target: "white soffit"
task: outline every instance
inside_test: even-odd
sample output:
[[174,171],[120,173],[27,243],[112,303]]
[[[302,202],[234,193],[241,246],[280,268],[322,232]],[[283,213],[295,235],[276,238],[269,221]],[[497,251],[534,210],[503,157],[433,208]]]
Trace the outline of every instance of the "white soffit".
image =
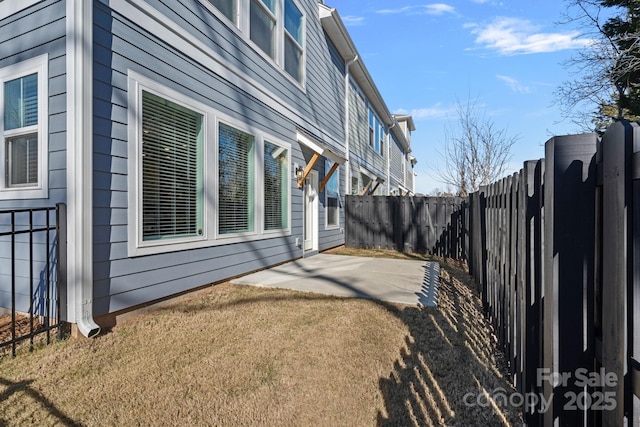
[[315,152],[321,155],[330,160],[342,165],[346,160],[346,158],[319,141],[302,132],[298,131],[297,134],[297,141],[310,149]]

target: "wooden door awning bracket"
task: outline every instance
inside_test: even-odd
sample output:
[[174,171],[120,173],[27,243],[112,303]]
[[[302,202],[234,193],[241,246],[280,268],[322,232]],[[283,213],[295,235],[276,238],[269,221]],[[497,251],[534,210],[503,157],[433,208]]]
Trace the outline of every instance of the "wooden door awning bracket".
[[305,180],[319,158],[321,157],[319,153],[315,152],[317,153],[314,153],[310,161],[306,166],[303,172],[303,173],[302,177],[298,178],[298,188],[302,188]]
[[371,190],[371,194],[375,193],[375,192],[380,185],[381,183],[381,181],[377,181],[375,187]]
[[373,178],[370,178],[370,180],[366,186],[362,189],[359,195],[361,196],[367,194],[368,191],[372,184],[374,180]]
[[319,192],[323,192],[326,185],[333,174],[337,169],[339,167],[339,163],[335,162],[334,163],[334,164],[321,182],[319,188]]

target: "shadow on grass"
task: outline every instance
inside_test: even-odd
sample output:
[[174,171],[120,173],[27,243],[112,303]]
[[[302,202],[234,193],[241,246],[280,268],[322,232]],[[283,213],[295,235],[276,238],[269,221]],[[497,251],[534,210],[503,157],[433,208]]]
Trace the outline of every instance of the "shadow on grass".
[[[17,382],[13,382],[0,377],[0,385],[7,387],[0,395],[0,402],[4,401],[14,394],[22,392],[35,401],[52,416],[56,419],[54,424],[72,427],[78,427],[83,425],[75,421],[70,418],[62,412],[45,396],[37,390],[31,387],[32,380],[25,380]],[[0,426],[9,425],[6,421],[0,418]]]
[[494,397],[500,393],[506,396],[510,395],[513,389],[501,371],[501,357],[492,343],[491,332],[485,321],[474,289],[464,282],[467,277],[455,268],[442,264],[438,308],[405,307],[396,314],[411,330],[389,377],[379,379],[380,389],[384,397],[385,413],[378,412],[377,426],[419,425],[431,426],[514,425],[520,422],[519,409],[502,404]]
[[[384,402],[384,409],[377,413],[377,426],[419,425],[432,426],[514,425],[520,422],[519,408],[509,407],[498,402],[494,395],[500,392],[507,396],[513,392],[502,367],[503,363],[499,352],[495,347],[491,331],[484,317],[479,299],[469,276],[458,263],[441,260],[441,266],[437,308],[397,305],[369,298],[374,303],[399,319],[409,330],[395,363],[391,366],[389,375],[378,379],[379,388]],[[308,293],[310,294],[247,296],[234,301],[224,302],[217,305],[217,309],[233,307],[259,302],[294,300],[306,301],[332,299],[336,297]],[[206,301],[194,301],[187,305],[176,304],[163,309],[187,312],[212,309]],[[337,284],[346,289],[355,290],[352,285],[336,277],[323,274],[321,270],[311,271],[307,269],[307,273],[317,279],[323,279]],[[425,268],[425,282],[428,274],[435,274],[429,268]],[[305,263],[294,261],[304,271]],[[426,260],[421,255],[414,255],[416,259]]]

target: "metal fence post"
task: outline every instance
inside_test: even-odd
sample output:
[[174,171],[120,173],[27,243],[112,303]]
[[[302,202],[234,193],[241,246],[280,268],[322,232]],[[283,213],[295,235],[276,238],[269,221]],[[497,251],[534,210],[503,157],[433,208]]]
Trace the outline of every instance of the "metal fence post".
[[56,206],[56,232],[57,236],[56,257],[57,261],[56,265],[57,269],[56,275],[58,280],[57,287],[57,317],[59,326],[58,329],[58,338],[62,340],[68,333],[69,326],[68,321],[68,309],[67,305],[68,297],[67,253],[67,205],[59,202]]

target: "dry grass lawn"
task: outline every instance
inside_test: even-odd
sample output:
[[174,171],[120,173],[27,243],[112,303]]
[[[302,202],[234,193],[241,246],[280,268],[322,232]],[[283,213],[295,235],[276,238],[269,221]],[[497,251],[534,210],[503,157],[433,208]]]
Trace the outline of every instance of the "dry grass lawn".
[[478,298],[458,266],[443,264],[438,309],[386,304],[368,300],[336,298],[299,292],[220,284],[192,294],[122,322],[110,332],[91,340],[72,339],[11,358],[0,359],[0,425],[179,426],[387,426],[436,425],[465,426],[510,425],[520,422],[516,409],[464,404],[464,394],[488,392],[501,388],[512,390],[502,372],[503,365],[482,315]]

